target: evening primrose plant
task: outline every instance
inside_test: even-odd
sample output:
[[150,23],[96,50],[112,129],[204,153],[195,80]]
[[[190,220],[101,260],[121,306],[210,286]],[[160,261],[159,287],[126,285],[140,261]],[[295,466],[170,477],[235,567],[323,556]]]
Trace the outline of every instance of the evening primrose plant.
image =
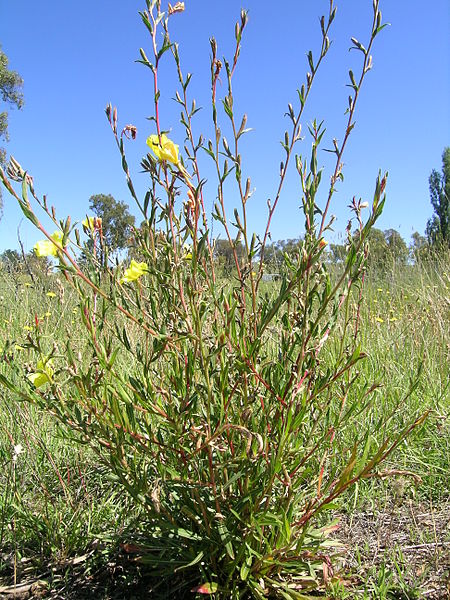
[[[169,20],[185,8],[182,2],[164,12],[160,0],[149,0],[140,18],[148,31],[151,51],[140,49],[141,61],[153,79],[154,132],[146,139],[149,151],[140,163],[149,184],[143,199],[137,195],[125,153],[125,142],[137,138],[135,126],[119,127],[117,109],[109,105],[105,110],[120,156],[128,187],[144,222],[134,230],[129,264],[98,261],[105,252],[101,221],[88,216],[80,228],[67,219],[58,221],[55,210],[36,194],[32,178],[13,158],[1,181],[45,238],[35,246],[38,254],[52,257],[67,283],[78,294],[78,327],[69,326],[63,347],[43,338],[39,322],[28,336],[28,347],[35,355],[35,370],[28,374],[19,362],[7,359],[0,382],[24,401],[35,403],[61,423],[71,437],[92,448],[113,479],[146,515],[135,535],[129,534],[139,561],[159,578],[167,578],[173,586],[175,598],[197,593],[222,598],[311,598],[326,587],[336,575],[333,513],[345,491],[362,479],[380,475],[379,466],[424,417],[398,431],[389,431],[390,417],[370,419],[378,384],[360,380],[358,364],[365,356],[359,343],[360,313],[368,235],[383,210],[387,175],[378,175],[371,205],[353,200],[343,270],[333,279],[326,268],[326,234],[332,225],[330,210],[335,191],[342,177],[343,154],[354,125],[355,111],[363,82],[372,65],[372,45],[383,27],[378,0],[373,0],[373,18],[365,46],[352,37],[352,45],[362,58],[359,73],[350,72],[350,92],[341,141],[333,140],[334,166],[326,185],[317,161],[326,129],[314,120],[309,126],[309,150],[296,154],[300,146],[304,113],[315,80],[330,47],[330,32],[337,11],[332,0],[320,22],[318,52],[308,52],[309,72],[299,89],[297,105],[288,104],[289,129],[282,138],[283,154],[276,191],[267,205],[267,223],[261,235],[249,231],[247,209],[252,194],[251,179],[245,176],[240,143],[247,130],[247,115],[237,115],[232,88],[248,14],[243,10],[235,28],[235,47],[232,59],[219,58],[217,43],[211,38],[211,140],[195,131],[196,103],[189,97],[190,74],[184,75],[177,45],[170,40]],[[297,169],[305,234],[296,254],[285,255],[279,281],[267,285],[265,256],[272,224],[289,167]],[[161,123],[159,73],[163,61],[174,60],[178,81],[176,95],[186,139],[178,140],[169,133],[171,123]],[[218,267],[212,230],[212,219],[230,245],[235,268],[227,279]],[[212,215],[207,213],[209,195],[201,174],[201,162],[209,159],[217,176]],[[227,193],[233,180],[240,201],[230,221]],[[40,208],[58,229],[49,235],[36,214]],[[356,428],[349,444],[349,425],[358,419],[371,425],[366,429]],[[319,186],[328,185],[323,205],[318,203]],[[224,96],[220,97],[219,80],[225,84]],[[222,135],[226,128],[232,132],[229,141]],[[377,442],[379,431],[386,431],[383,441]],[[84,329],[82,352],[78,334]]]

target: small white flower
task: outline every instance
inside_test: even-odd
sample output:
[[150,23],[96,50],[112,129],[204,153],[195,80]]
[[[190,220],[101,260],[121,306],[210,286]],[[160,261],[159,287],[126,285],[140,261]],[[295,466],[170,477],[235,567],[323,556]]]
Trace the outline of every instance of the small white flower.
[[24,452],[23,446],[20,444],[16,444],[18,445],[14,445],[14,448],[13,461],[16,462],[19,455]]

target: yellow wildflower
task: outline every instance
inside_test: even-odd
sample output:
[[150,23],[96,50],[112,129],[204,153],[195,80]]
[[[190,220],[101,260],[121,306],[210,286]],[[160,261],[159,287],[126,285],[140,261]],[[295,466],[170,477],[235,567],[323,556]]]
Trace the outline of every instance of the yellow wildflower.
[[148,272],[148,265],[144,262],[139,263],[134,260],[132,260],[128,269],[126,269],[124,274],[120,281],[121,284],[125,282],[130,282],[134,281],[138,279],[143,275]]
[[322,249],[328,245],[328,243],[325,239],[321,238],[319,241],[319,248]]
[[102,220],[101,218],[95,217],[88,217],[82,221],[82,223],[83,227],[92,232],[96,229],[97,229],[101,228]]
[[35,372],[27,375],[27,377],[31,382],[37,388],[47,383],[52,383],[53,371],[51,367],[51,361],[46,361],[40,360],[37,364]]
[[173,143],[165,134],[161,134],[160,139],[159,139],[158,135],[151,135],[147,138],[146,143],[160,161],[167,161],[172,163],[178,167],[179,161],[179,146]]
[[29,331],[33,331],[33,328],[31,326],[25,325],[23,327],[24,330]]
[[60,231],[55,231],[51,237],[51,240],[42,240],[37,242],[34,247],[35,252],[38,257],[53,256],[57,257],[59,250],[56,244],[62,246],[63,235]]
[[56,297],[56,293],[55,293],[51,291],[50,291],[46,293],[46,296],[50,298],[52,298]]
[[379,322],[380,323],[384,323],[384,320],[380,317],[377,316],[375,319],[375,321]]

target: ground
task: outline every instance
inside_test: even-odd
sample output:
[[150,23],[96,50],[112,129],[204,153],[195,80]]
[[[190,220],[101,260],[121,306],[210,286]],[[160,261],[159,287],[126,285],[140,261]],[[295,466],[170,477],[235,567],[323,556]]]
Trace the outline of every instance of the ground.
[[[376,509],[356,512],[350,515],[340,515],[341,527],[338,535],[343,545],[342,558],[346,571],[353,573],[336,592],[335,598],[365,598],[409,600],[417,599],[442,600],[450,598],[450,501],[436,508],[430,503],[401,499],[380,510]],[[87,554],[58,564],[40,565],[40,574],[31,560],[22,560],[17,566],[17,587],[13,586],[14,566],[13,557],[2,556],[2,562],[9,562],[9,568],[0,586],[0,600],[26,600],[34,598],[46,598],[54,600],[141,600],[152,598],[177,597],[155,585],[153,581],[144,575],[134,561],[132,554],[128,554],[121,549],[106,561],[100,547],[94,546]]]

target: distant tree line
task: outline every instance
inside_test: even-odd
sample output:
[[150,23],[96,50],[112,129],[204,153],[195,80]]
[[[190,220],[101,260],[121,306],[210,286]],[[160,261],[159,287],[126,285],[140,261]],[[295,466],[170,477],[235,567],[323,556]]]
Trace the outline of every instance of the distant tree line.
[[[450,147],[446,147],[442,156],[442,173],[433,169],[429,178],[430,199],[434,213],[427,223],[425,236],[413,232],[409,247],[398,231],[394,229],[381,230],[373,228],[369,236],[369,250],[367,260],[367,268],[382,271],[389,271],[394,264],[400,266],[412,262],[431,260],[438,254],[450,248]],[[122,252],[130,258],[138,258],[133,247],[133,236],[145,233],[145,222],[136,230],[134,217],[130,213],[126,204],[116,200],[111,194],[95,194],[89,199],[89,211],[102,221],[98,263],[102,269],[106,268],[110,257]],[[20,254],[15,250],[6,250],[0,256],[0,268],[11,273],[27,272],[31,275],[48,271],[50,264],[48,260],[36,257],[34,252]],[[300,237],[275,241],[265,246],[264,261],[269,271],[273,273],[281,272],[286,262],[285,257],[295,260],[302,242]],[[246,257],[243,243],[219,238],[214,241],[214,257],[225,274],[231,274],[236,267],[236,258],[241,265]],[[327,254],[329,262],[338,266],[346,256],[345,245],[331,243]],[[87,250],[92,249],[92,241],[87,240]]]

